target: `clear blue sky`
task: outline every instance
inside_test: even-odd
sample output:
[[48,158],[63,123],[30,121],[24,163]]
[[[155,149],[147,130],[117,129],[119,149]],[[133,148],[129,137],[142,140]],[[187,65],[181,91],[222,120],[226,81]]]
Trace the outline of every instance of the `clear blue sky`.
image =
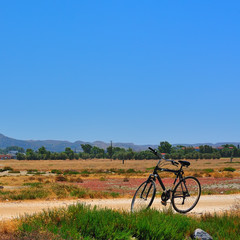
[[240,141],[240,1],[123,1],[52,1],[9,1],[0,2],[0,71],[1,101],[0,133],[18,139],[48,139],[93,141],[98,140],[120,142],[133,142],[137,144],[156,144],[166,140],[172,143],[189,143],[229,141]]

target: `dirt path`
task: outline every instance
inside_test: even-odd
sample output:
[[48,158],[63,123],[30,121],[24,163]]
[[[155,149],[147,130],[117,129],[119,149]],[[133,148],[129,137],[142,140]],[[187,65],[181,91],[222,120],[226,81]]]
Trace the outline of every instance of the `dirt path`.
[[[75,200],[62,200],[40,201],[6,202],[0,202],[0,220],[15,218],[21,216],[25,214],[31,214],[39,212],[52,208],[61,207],[65,207],[71,204],[79,203],[83,203],[88,204],[93,206],[96,205],[100,207],[105,207],[109,208],[116,209],[130,210],[131,199],[99,199],[87,200],[83,199]],[[191,214],[200,214],[208,212],[213,213],[215,212],[220,213],[224,211],[232,208],[237,202],[240,203],[240,194],[235,195],[211,195],[201,196],[199,202],[195,208],[191,212]],[[158,197],[154,202],[152,206],[157,209],[163,209],[163,208]],[[170,205],[168,203],[167,207]]]

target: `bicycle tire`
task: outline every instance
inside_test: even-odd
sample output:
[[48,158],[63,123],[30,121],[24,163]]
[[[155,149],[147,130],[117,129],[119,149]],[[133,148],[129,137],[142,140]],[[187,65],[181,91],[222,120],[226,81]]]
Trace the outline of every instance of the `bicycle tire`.
[[151,180],[147,180],[140,185],[136,191],[133,197],[131,205],[131,212],[132,212],[149,208],[152,204],[156,194],[156,187],[155,182]]
[[198,202],[200,198],[201,192],[201,187],[200,183],[197,178],[190,176],[183,178],[175,187],[172,193],[172,197],[171,199],[172,205],[175,210],[180,213],[186,213],[190,211],[195,207]]

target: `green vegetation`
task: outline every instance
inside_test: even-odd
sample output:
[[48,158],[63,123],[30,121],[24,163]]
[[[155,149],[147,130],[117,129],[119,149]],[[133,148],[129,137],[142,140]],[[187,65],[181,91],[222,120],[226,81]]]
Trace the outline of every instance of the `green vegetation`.
[[232,214],[226,214],[222,216],[213,216],[207,215],[197,219],[178,214],[174,214],[170,211],[165,213],[154,210],[145,211],[134,213],[125,212],[121,213],[112,210],[92,208],[78,204],[70,206],[66,209],[52,210],[22,219],[19,228],[18,236],[21,238],[34,234],[39,233],[39,235],[43,233],[51,235],[52,240],[54,236],[59,239],[99,239],[103,240],[108,239],[137,239],[141,240],[152,239],[168,239],[181,240],[189,238],[196,228],[200,228],[209,233],[215,239],[238,239],[240,232],[240,221],[239,216]]
[[79,174],[81,173],[75,170],[65,170],[63,174],[66,175],[72,175],[75,174],[73,175]]
[[204,169],[203,171],[207,173],[211,173],[214,172],[214,169]]
[[13,168],[8,166],[5,166],[3,169],[3,171],[13,171]]
[[[1,152],[6,152],[12,149],[18,151],[17,156],[17,160],[46,160],[87,159],[91,159],[95,158],[100,159],[105,159],[103,158],[112,159],[127,160],[134,159],[138,160],[147,159],[156,159],[156,156],[152,152],[148,150],[136,152],[131,148],[127,149],[118,147],[109,146],[106,150],[89,144],[80,144],[83,152],[75,153],[72,149],[68,147],[62,152],[51,152],[42,147],[35,151],[31,149],[27,149],[25,154],[24,149],[16,147],[10,147],[5,149],[1,149],[0,153]],[[231,144],[221,145],[223,146],[219,148],[215,148],[211,146],[207,145],[203,145],[196,148],[192,146],[185,146],[183,145],[173,146],[166,141],[162,141],[158,147],[158,152],[166,154],[165,157],[171,159],[208,159],[231,158],[231,163],[233,158],[240,157],[240,151],[239,146],[235,146]]]
[[224,168],[223,171],[227,171],[232,172],[236,171],[236,169],[231,167],[226,167],[228,168]]
[[54,169],[50,171],[52,172],[50,173],[58,174],[62,174],[63,173],[62,170]]

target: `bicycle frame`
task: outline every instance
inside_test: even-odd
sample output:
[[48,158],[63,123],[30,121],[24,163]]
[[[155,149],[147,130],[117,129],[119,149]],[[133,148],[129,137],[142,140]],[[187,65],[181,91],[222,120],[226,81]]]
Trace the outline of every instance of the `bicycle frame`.
[[166,192],[166,188],[163,182],[162,181],[161,177],[159,176],[158,171],[161,171],[173,173],[177,176],[176,177],[175,179],[171,190],[173,190],[174,187],[177,181],[178,178],[180,182],[183,178],[184,171],[182,169],[183,166],[181,166],[181,168],[177,170],[168,169],[166,168],[162,168],[158,167],[158,164],[161,162],[159,161],[157,165],[154,169],[153,173],[149,175],[148,179],[147,180],[147,181],[151,181],[152,180],[156,181],[156,179],[157,179],[162,188],[163,191]]

